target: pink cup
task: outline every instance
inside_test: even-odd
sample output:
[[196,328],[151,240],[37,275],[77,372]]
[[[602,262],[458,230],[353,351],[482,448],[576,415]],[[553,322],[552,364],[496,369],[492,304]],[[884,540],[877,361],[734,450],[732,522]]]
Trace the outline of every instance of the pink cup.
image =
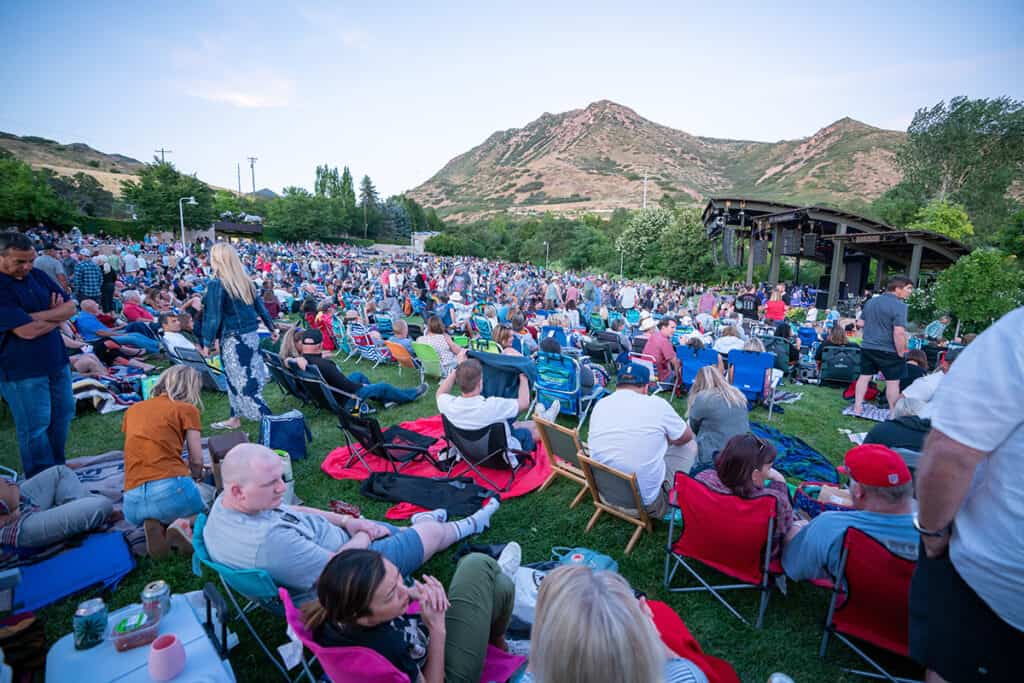
[[165,634],[160,636],[152,643],[148,658],[148,669],[151,679],[155,681],[168,681],[173,679],[183,671],[186,661],[186,654],[184,646],[174,634]]

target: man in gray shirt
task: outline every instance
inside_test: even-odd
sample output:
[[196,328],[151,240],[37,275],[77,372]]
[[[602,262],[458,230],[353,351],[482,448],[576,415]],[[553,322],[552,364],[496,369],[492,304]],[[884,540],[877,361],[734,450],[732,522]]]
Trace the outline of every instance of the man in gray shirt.
[[42,253],[34,260],[33,267],[40,269],[67,291],[69,287],[68,279],[63,265],[55,256],[57,252],[56,246],[51,242],[45,242],[42,248]]
[[870,381],[880,371],[885,381],[887,401],[891,412],[900,394],[899,385],[905,371],[904,356],[907,350],[907,305],[904,301],[913,291],[913,284],[907,276],[897,275],[889,279],[884,293],[871,299],[865,304],[862,316],[864,322],[860,374],[856,384],[854,413],[858,415],[862,413],[864,396]]
[[212,560],[236,569],[264,569],[276,583],[297,591],[310,591],[329,559],[343,550],[369,548],[380,552],[407,576],[438,552],[470,535],[482,532],[499,506],[498,500],[493,498],[473,515],[457,522],[446,522],[445,510],[434,510],[413,517],[413,526],[405,528],[301,506],[281,505],[286,490],[281,460],[273,451],[259,444],[243,443],[231,449],[220,466],[224,489],[212,507],[203,531],[203,539]]

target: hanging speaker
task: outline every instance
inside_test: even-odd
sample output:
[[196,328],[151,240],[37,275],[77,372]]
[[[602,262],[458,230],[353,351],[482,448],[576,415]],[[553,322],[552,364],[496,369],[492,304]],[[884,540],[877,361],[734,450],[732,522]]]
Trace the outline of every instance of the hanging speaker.
[[780,254],[787,256],[795,256],[799,255],[800,245],[800,232],[796,229],[782,229],[780,236]]
[[736,256],[736,232],[734,228],[729,227],[724,230],[723,235],[722,244],[724,259],[727,266],[735,268],[738,264]]
[[752,240],[752,247],[754,265],[762,265],[767,261],[768,244],[768,240]]
[[817,235],[812,233],[810,234],[805,234],[802,239],[803,245],[802,250],[803,256],[812,257],[816,254],[817,248]]

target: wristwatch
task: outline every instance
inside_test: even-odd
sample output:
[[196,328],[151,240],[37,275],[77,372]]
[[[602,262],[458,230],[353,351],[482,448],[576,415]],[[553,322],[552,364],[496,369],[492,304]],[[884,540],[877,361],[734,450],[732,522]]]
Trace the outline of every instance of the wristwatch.
[[940,538],[947,536],[950,531],[951,525],[948,525],[942,529],[935,531],[929,530],[922,527],[919,522],[918,514],[914,512],[913,519],[913,526],[922,536]]

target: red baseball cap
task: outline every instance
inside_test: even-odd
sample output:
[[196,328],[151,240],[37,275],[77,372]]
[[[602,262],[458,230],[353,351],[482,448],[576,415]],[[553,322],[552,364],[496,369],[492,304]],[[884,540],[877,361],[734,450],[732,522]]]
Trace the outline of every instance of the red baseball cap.
[[858,482],[868,486],[883,487],[891,487],[905,484],[911,480],[910,471],[901,456],[891,449],[879,444],[865,444],[853,448],[845,454],[845,465],[837,468],[840,472],[848,475]]

